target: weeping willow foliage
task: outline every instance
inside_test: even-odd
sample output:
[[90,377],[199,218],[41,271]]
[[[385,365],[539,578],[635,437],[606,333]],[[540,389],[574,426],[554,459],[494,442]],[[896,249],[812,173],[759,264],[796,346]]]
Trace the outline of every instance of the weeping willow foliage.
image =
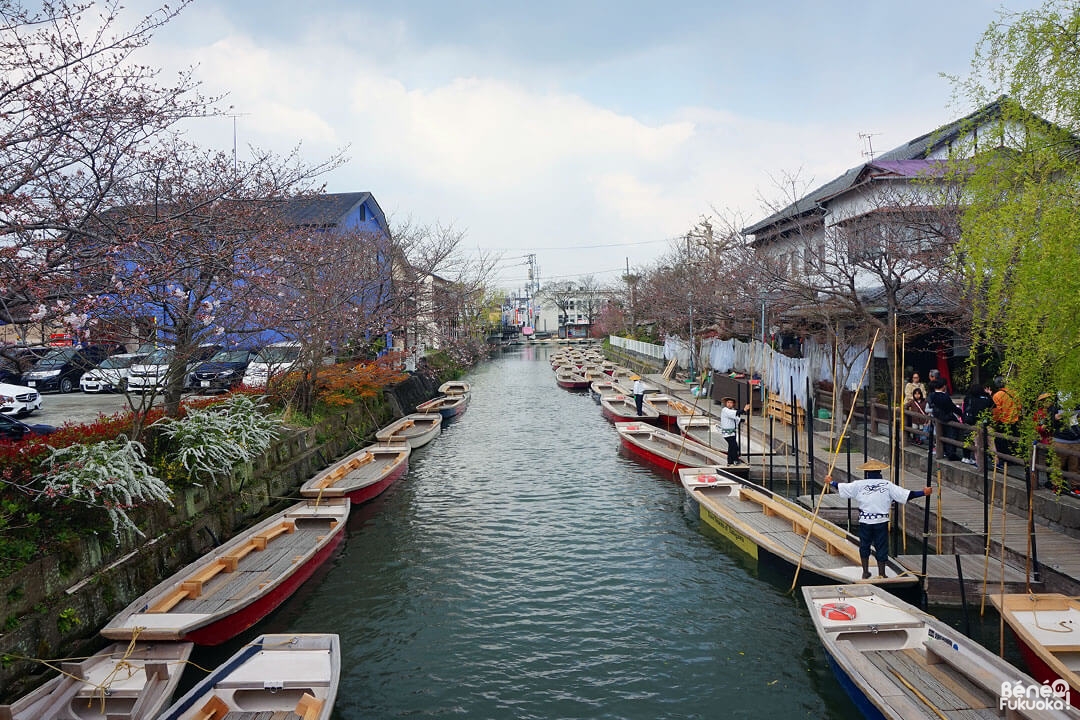
[[[960,93],[982,105],[996,97],[1001,117],[981,128],[956,163],[965,178],[966,208],[962,216],[960,251],[969,280],[975,346],[994,350],[1002,359],[1002,373],[1028,410],[1042,391],[1061,391],[1075,403],[1080,399],[1080,137],[1080,1],[1047,3],[1036,10],[1004,15],[986,31],[976,50],[969,78],[955,82]],[[1030,429],[1031,412],[1024,412]]]

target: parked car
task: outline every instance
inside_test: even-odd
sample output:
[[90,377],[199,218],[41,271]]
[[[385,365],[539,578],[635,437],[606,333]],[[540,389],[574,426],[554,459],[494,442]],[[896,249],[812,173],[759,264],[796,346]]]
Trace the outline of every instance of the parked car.
[[255,354],[249,350],[223,350],[215,355],[209,360],[198,365],[191,373],[191,388],[197,392],[227,391],[240,384],[243,380],[245,372]]
[[80,380],[80,386],[83,392],[88,393],[121,391],[126,390],[128,376],[131,365],[141,360],[144,356],[136,353],[123,353],[110,356],[95,368],[83,374]]
[[22,416],[28,415],[41,407],[41,396],[35,389],[20,385],[0,383],[0,413],[7,415]]
[[22,376],[22,383],[41,392],[56,391],[63,393],[70,393],[78,386],[81,376],[104,360],[109,354],[110,348],[102,346],[75,347],[55,347],[35,363],[31,369]]
[[[130,366],[127,381],[128,390],[136,392],[145,392],[164,388],[167,383],[168,372],[173,359],[173,350],[169,348],[158,348],[147,354],[144,358]],[[199,346],[193,350],[185,366],[183,388],[190,387],[190,373],[196,366],[212,357],[223,349],[218,345],[207,344]]]
[[57,429],[51,425],[43,424],[27,424],[13,418],[0,414],[0,440],[19,441],[29,436],[44,436],[53,432]]
[[301,349],[300,344],[294,341],[285,341],[266,346],[253,358],[248,366],[243,378],[243,384],[250,387],[263,387],[267,385],[269,379],[289,371],[295,366],[299,358]]
[[0,383],[21,384],[23,374],[31,369],[32,365],[54,348],[47,346],[29,346],[13,345],[0,348]]

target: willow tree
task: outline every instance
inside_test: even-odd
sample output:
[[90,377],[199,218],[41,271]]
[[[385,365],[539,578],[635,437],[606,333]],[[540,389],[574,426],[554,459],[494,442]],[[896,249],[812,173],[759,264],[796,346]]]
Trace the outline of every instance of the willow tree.
[[[1002,373],[1028,409],[1042,391],[1063,391],[1075,402],[1080,399],[1080,225],[1076,222],[1080,202],[1080,2],[1048,2],[1036,10],[1004,14],[985,33],[976,48],[969,77],[953,80],[959,94],[981,105],[991,102],[999,107],[996,119],[973,129],[967,147],[957,149],[957,170],[966,178],[966,206],[961,219],[961,252],[968,274],[976,347],[993,351],[1002,360]],[[1029,431],[1032,414],[1025,413]]]

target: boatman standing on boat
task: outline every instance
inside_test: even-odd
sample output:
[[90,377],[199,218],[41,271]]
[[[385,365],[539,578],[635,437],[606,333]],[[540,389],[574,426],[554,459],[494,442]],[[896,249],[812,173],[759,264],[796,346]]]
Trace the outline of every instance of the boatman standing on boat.
[[878,563],[878,577],[886,578],[886,564],[889,556],[888,539],[888,526],[892,501],[904,504],[914,498],[929,496],[934,490],[929,486],[920,490],[909,490],[883,479],[881,473],[889,465],[871,458],[857,469],[864,471],[864,479],[846,483],[838,483],[829,476],[825,476],[825,483],[837,491],[840,496],[856,500],[859,508],[859,520],[858,533],[860,541],[860,554],[864,579],[870,579],[869,562],[872,547]]
[[643,404],[645,389],[644,384],[640,376],[635,374],[630,377],[634,382],[632,392],[634,397],[637,414],[639,416],[643,416]]
[[723,397],[724,406],[720,412],[720,434],[727,443],[727,465],[741,464],[740,451],[738,439],[738,428],[742,419],[741,414],[750,411],[750,406],[748,402],[741,411],[736,409],[736,400],[731,397]]

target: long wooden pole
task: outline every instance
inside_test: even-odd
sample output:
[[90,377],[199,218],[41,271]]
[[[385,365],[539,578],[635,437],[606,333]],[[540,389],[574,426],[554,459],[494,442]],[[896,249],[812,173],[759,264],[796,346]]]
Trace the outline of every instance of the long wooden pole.
[[[825,481],[815,506],[810,525],[808,528],[796,567],[792,583],[789,592],[793,592],[796,587],[805,552],[813,532],[823,498],[828,490],[829,484]],[[874,351],[880,330],[879,328],[875,333],[868,353],[868,357],[853,397],[853,406],[863,385],[867,372],[872,361]],[[826,477],[831,477],[839,456],[839,452],[834,452],[831,459]],[[852,415],[848,415],[838,442],[842,444],[850,423]]]
[[[988,588],[988,573],[990,549],[991,545],[992,515],[992,511],[987,519],[984,567],[983,587],[982,598],[980,608],[980,617],[984,617],[987,592]],[[993,509],[996,490],[997,474],[997,469],[995,464],[990,488],[989,499],[989,507]]]

